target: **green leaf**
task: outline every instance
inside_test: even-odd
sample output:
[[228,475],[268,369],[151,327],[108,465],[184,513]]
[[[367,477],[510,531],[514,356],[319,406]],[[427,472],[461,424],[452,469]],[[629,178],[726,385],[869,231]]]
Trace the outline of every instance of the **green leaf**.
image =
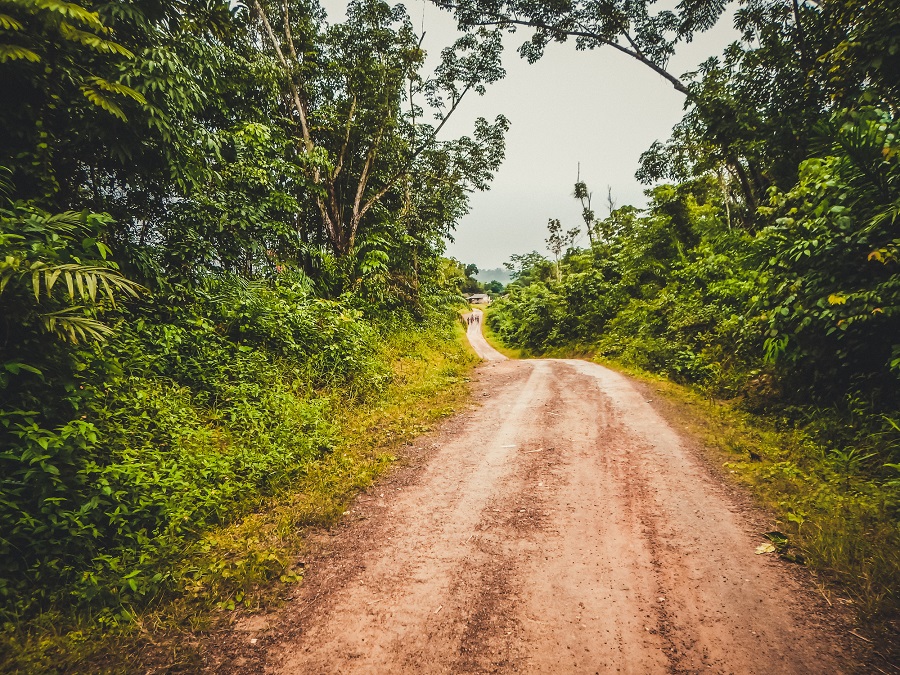
[[76,286],[78,290],[81,299],[85,299],[86,297],[84,285],[84,277],[83,272],[76,271],[74,275]]
[[139,92],[123,84],[111,82],[99,77],[91,76],[89,79],[94,85],[106,91],[130,98],[143,105],[147,103],[145,97]]
[[7,29],[5,30],[19,31],[23,30],[24,27],[22,23],[10,16],[5,14],[0,14],[0,28]]
[[48,295],[51,293],[52,288],[56,281],[59,277],[62,272],[62,269],[46,270],[44,275],[45,283]]
[[3,368],[8,372],[13,374],[17,374],[21,371],[24,371],[43,376],[42,371],[30,365],[20,362],[14,361],[12,362],[7,362],[3,364]]
[[103,24],[98,13],[92,12],[77,4],[60,0],[32,0],[31,4],[40,9],[52,12],[76,21],[82,24],[102,32],[109,32],[109,28]]
[[100,37],[95,34],[75,28],[66,22],[61,22],[59,28],[61,36],[65,39],[70,41],[77,42],[99,53],[107,53],[120,55],[130,59],[134,58],[134,54],[123,46],[115,42]]
[[80,88],[85,97],[94,104],[124,121],[128,121],[123,110],[113,101],[100,92],[88,85],[82,85]]
[[15,45],[5,44],[0,44],[0,63],[16,60],[25,60],[36,63],[41,60],[39,55],[33,51],[29,49]]
[[97,287],[97,276],[92,274],[83,276],[87,287],[89,297],[92,301],[96,301]]
[[14,275],[14,270],[4,270],[2,275],[0,275],[0,295],[2,293]]
[[73,306],[60,311],[44,314],[42,318],[48,331],[55,333],[60,337],[77,344],[81,340],[91,340],[102,341],[114,332],[110,327],[84,314],[86,308],[82,306]]

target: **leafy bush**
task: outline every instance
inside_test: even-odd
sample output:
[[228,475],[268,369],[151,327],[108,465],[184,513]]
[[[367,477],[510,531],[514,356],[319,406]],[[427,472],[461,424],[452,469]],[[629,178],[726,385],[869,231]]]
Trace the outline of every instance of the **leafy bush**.
[[9,374],[17,392],[31,391],[33,409],[20,408],[8,397],[0,414],[2,447],[0,458],[0,531],[0,592],[4,617],[22,617],[58,602],[118,610],[172,590],[171,565],[207,527],[239,517],[304,472],[307,465],[332,447],[334,434],[329,399],[316,391],[341,389],[345,400],[377,390],[391,378],[379,348],[383,337],[377,325],[345,302],[318,300],[307,293],[301,277],[288,276],[271,284],[253,284],[226,276],[209,282],[204,299],[176,310],[148,298],[140,313],[124,313],[109,341],[71,348],[65,367]]
[[760,211],[772,223],[760,233],[760,248],[768,271],[766,291],[756,306],[768,323],[767,353],[770,359],[783,362],[786,375],[808,392],[834,396],[850,389],[879,390],[886,407],[900,405],[900,340],[900,281],[896,225],[900,210],[900,157],[897,146],[900,122],[885,111],[865,107],[860,111],[839,113],[822,131],[830,142],[822,149],[829,154],[803,162],[799,183],[787,192],[773,190],[769,206]]

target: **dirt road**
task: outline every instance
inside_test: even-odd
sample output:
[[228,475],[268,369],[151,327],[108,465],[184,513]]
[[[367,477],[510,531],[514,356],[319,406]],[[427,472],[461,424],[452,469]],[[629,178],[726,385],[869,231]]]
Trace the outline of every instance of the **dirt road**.
[[229,663],[240,672],[261,671],[280,674],[393,673],[839,673],[853,670],[842,655],[842,643],[801,576],[772,555],[755,555],[765,524],[738,503],[633,382],[599,365],[577,360],[507,360],[484,342],[478,326],[472,326],[472,343],[487,362],[481,366],[474,391],[483,403],[451,421],[441,433],[417,449],[419,460],[360,498],[289,606],[271,617],[247,620],[233,640],[254,653]]
[[473,321],[468,324],[467,337],[473,348],[480,358],[486,361],[491,362],[508,360],[507,358],[491,346],[485,339],[483,333],[483,326],[484,316],[482,310],[474,309],[471,314]]

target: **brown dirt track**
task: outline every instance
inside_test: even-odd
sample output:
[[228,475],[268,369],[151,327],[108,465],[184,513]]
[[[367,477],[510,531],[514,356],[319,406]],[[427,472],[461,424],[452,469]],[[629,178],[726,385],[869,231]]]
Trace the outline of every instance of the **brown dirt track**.
[[595,364],[576,360],[506,360],[483,342],[478,325],[469,331],[474,348],[490,360],[479,369],[474,392],[483,404],[460,415],[410,451],[407,463],[359,499],[340,527],[323,536],[303,584],[289,605],[270,615],[246,617],[209,652],[208,671],[291,674],[382,673],[857,673],[841,621],[817,601],[802,570],[771,555],[755,555],[765,522],[711,471],[695,450],[651,405],[644,390],[619,374]]

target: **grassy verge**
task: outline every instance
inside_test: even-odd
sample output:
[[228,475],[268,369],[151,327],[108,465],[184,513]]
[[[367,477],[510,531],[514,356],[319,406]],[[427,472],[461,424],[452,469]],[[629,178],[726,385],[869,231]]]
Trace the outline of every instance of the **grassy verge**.
[[392,465],[397,448],[458,409],[467,398],[466,373],[477,360],[468,349],[462,326],[456,325],[450,334],[403,333],[392,336],[384,346],[383,360],[391,365],[392,379],[380,394],[349,404],[339,391],[323,394],[337,428],[337,442],[331,450],[309,462],[299,480],[266,500],[261,508],[234,523],[208,531],[170,571],[185,591],[180,596],[165,598],[119,625],[99,625],[89,616],[74,617],[48,613],[22,626],[6,626],[0,650],[0,673],[128,673],[196,667],[201,657],[192,634],[226,621],[230,611],[238,607],[255,608],[277,603],[290,586],[302,580],[302,557],[310,528],[330,526],[342,516],[350,500]]
[[484,314],[482,325],[482,331],[486,341],[495,349],[502,354],[512,359],[530,358],[526,350],[518,348],[507,346],[493,330],[489,325],[488,318],[492,311],[491,305],[476,305],[477,308],[482,310]]
[[856,612],[862,629],[887,661],[900,658],[898,651],[900,592],[900,523],[897,516],[900,505],[900,482],[883,473],[863,447],[841,451],[822,442],[820,430],[845,424],[831,409],[805,410],[806,420],[798,423],[797,415],[755,414],[741,408],[741,402],[717,400],[694,388],[677,384],[666,377],[597,357],[589,346],[574,346],[543,354],[547,356],[590,359],[629,375],[651,386],[668,401],[685,427],[705,444],[709,460],[723,467],[726,476],[746,486],[759,503],[774,516],[776,534],[770,536],[779,554],[789,560],[807,565],[827,603],[851,606]]
[[823,447],[801,426],[785,423],[784,418],[755,414],[740,409],[740,402],[713,399],[692,388],[675,383],[665,377],[595,357],[595,361],[643,381],[668,401],[685,428],[703,442],[709,460],[722,466],[727,475],[748,488],[760,505],[773,515],[776,533],[770,537],[778,553],[787,560],[807,565],[828,605],[848,605],[854,608],[862,626],[887,659],[897,658],[897,592],[900,587],[900,530],[896,516],[896,487],[873,479],[851,460],[836,458]]

